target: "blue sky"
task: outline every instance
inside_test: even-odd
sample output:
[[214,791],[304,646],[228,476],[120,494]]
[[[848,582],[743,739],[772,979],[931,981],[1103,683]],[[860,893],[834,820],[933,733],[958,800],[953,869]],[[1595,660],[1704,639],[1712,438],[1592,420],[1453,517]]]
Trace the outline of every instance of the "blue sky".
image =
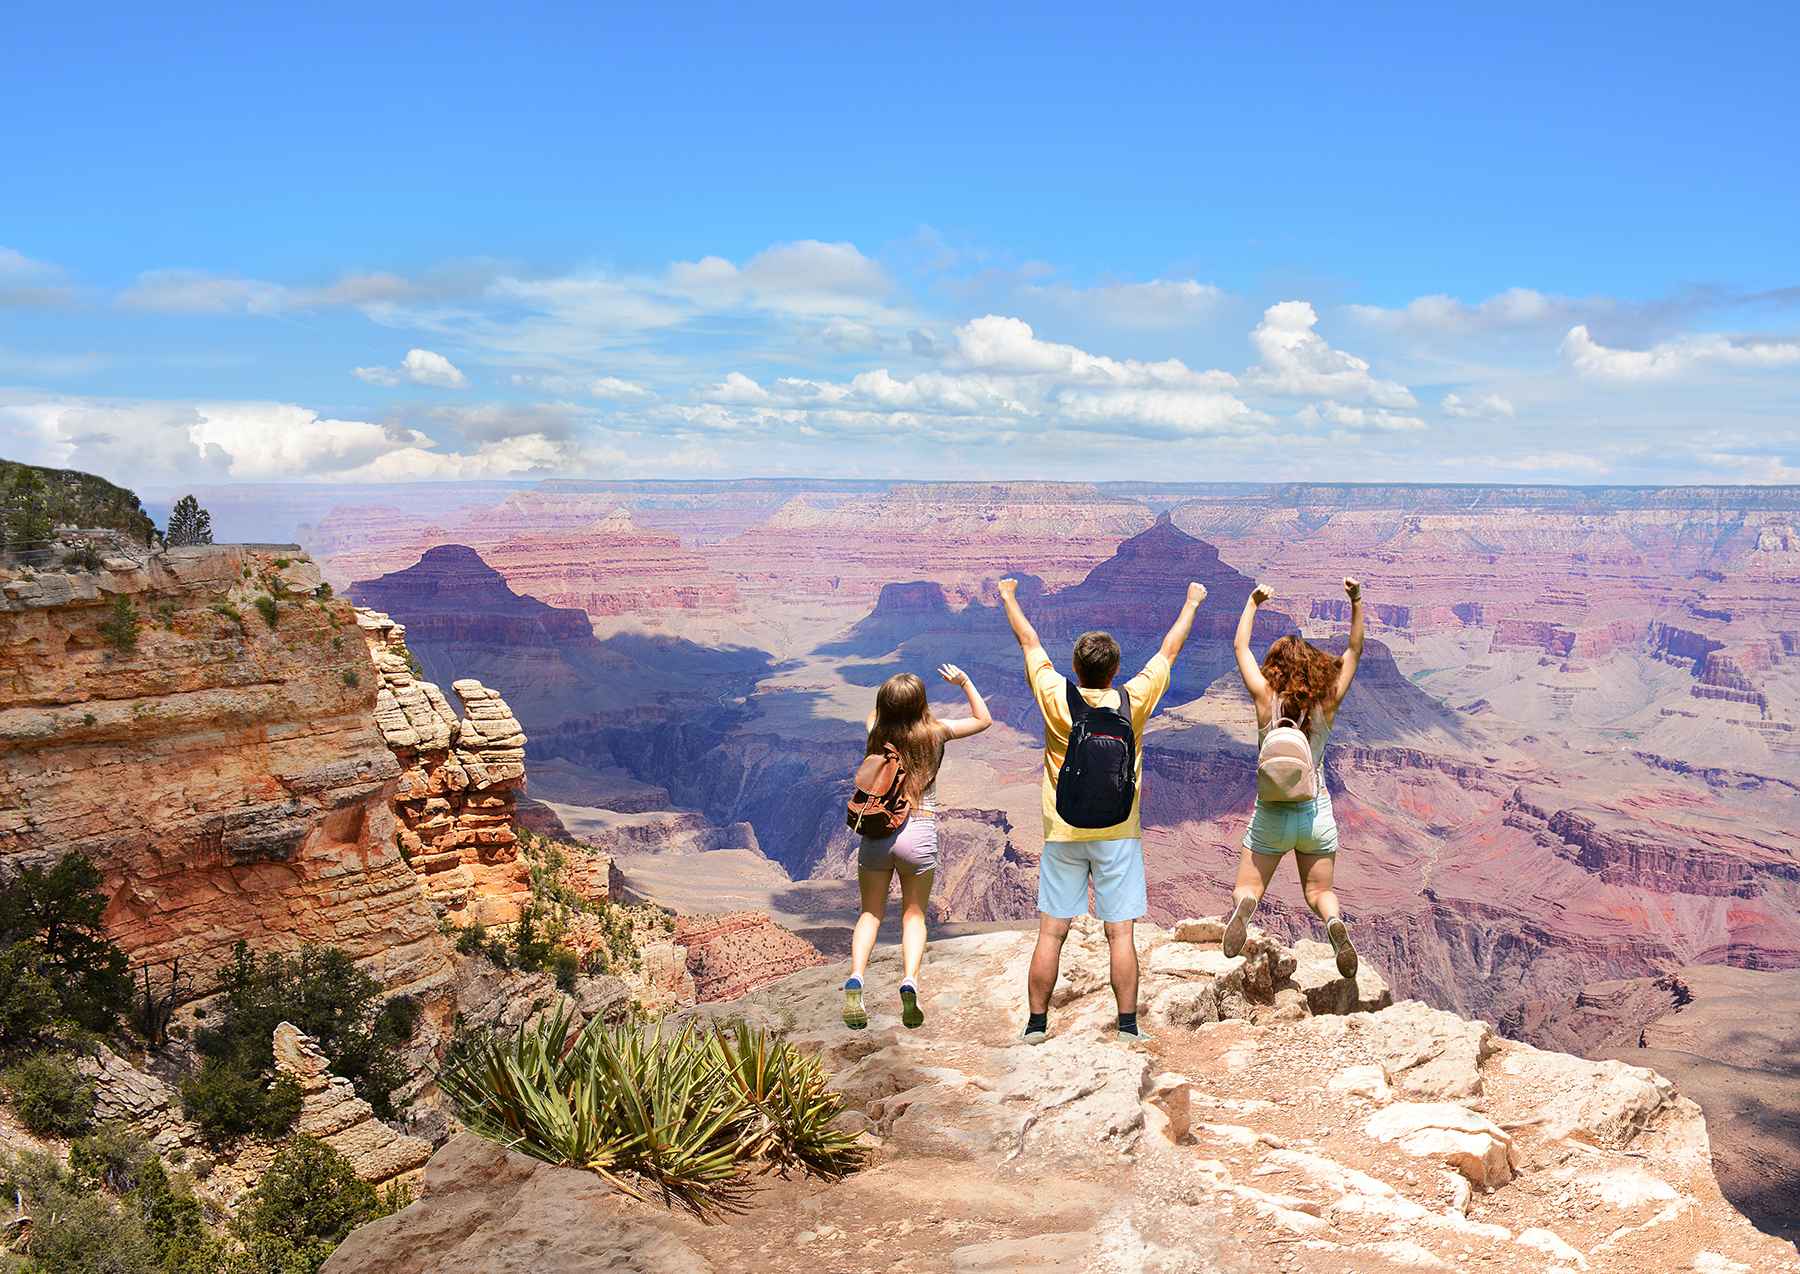
[[1273,478],[1607,481],[1800,481],[1799,21],[1791,7],[1734,7],[1697,17],[1632,8],[1285,7],[1265,19],[1183,8],[901,10],[853,19],[831,10],[482,8],[248,10],[36,9],[12,16],[0,80],[0,452],[136,481],[858,473],[870,476]]

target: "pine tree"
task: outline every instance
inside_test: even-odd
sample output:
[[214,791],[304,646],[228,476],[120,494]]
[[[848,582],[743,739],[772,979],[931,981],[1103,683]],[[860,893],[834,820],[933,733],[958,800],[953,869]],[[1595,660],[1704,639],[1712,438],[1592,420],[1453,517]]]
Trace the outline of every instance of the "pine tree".
[[168,546],[173,547],[213,543],[210,514],[199,506],[192,494],[183,496],[175,505],[170,517],[165,538]]

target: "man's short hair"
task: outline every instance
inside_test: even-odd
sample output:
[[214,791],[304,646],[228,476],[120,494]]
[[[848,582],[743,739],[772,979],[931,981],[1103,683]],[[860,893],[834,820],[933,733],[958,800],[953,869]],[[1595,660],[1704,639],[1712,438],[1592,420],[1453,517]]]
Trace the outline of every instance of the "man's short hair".
[[1118,671],[1121,657],[1120,647],[1111,634],[1101,631],[1092,631],[1081,634],[1074,645],[1073,666],[1079,684],[1088,688],[1104,688]]

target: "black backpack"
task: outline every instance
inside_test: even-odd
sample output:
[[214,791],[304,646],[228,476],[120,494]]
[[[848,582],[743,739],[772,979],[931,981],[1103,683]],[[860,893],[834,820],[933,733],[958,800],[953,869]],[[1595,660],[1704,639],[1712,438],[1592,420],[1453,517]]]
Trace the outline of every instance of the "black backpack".
[[1136,747],[1129,696],[1121,687],[1119,708],[1090,707],[1074,682],[1066,682],[1068,707],[1072,724],[1066,756],[1057,781],[1056,812],[1069,826],[1086,829],[1111,827],[1129,818],[1136,795]]

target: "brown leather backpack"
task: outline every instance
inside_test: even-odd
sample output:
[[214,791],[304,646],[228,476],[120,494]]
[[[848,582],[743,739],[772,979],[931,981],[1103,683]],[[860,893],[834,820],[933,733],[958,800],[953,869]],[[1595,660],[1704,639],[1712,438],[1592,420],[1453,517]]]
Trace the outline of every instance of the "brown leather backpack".
[[884,744],[882,752],[865,756],[854,773],[855,790],[847,805],[846,823],[851,829],[864,836],[879,839],[897,834],[911,815],[911,803],[905,794],[907,770],[896,748],[891,744]]

